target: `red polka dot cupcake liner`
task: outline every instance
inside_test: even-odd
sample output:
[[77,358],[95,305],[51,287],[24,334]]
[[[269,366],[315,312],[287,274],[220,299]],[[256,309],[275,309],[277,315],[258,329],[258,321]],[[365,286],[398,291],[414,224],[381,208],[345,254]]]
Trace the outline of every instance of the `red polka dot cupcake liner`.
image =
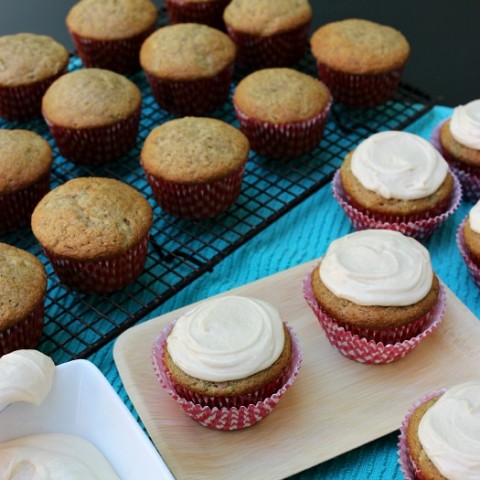
[[29,224],[31,215],[34,209],[43,196],[50,191],[50,171],[35,183],[23,189],[13,192],[5,194],[0,196],[0,232],[5,232],[12,231]]
[[[303,287],[303,296],[319,321],[331,345],[347,358],[361,363],[372,364],[384,364],[396,361],[404,357],[411,351],[428,335],[435,330],[444,317],[446,306],[446,292],[441,284],[437,302],[431,311],[427,314],[426,318],[422,318],[412,324],[412,328],[393,328],[383,333],[371,332],[363,332],[379,339],[371,339],[348,330],[340,323],[327,314],[319,305],[314,296],[311,280],[312,269],[304,280]],[[409,331],[416,332],[421,325],[423,329],[418,333],[414,333],[411,338],[407,338]]]
[[456,236],[456,240],[457,246],[469,272],[473,279],[476,285],[480,288],[480,265],[473,259],[468,250],[465,243],[464,232],[464,227],[468,217],[467,215],[461,222],[457,229]]
[[185,2],[182,0],[165,0],[165,4],[169,20],[171,24],[182,23],[195,23],[204,24],[218,29],[225,30],[223,19],[223,11],[231,0],[224,0],[197,2]]
[[177,217],[195,220],[211,218],[223,212],[235,203],[240,193],[244,174],[244,165],[238,171],[229,176],[214,182],[202,184],[185,184],[168,181],[162,179],[145,172],[147,180],[152,190],[154,197],[159,205],[165,212]]
[[227,25],[227,31],[230,37],[238,47],[237,62],[249,68],[255,69],[275,67],[287,67],[293,65],[299,61],[305,53],[309,37],[310,22],[292,30],[274,35],[264,37],[240,32]]
[[337,170],[332,181],[332,188],[334,197],[342,208],[351,222],[355,230],[374,229],[384,229],[393,230],[421,241],[427,240],[433,233],[437,229],[457,210],[461,202],[462,196],[462,187],[454,172],[450,172],[454,180],[454,188],[452,197],[443,212],[432,213],[428,213],[429,216],[425,218],[412,216],[407,220],[403,217],[373,215],[368,212],[361,210],[351,203],[342,186],[340,176],[339,170]]
[[14,325],[3,330],[0,330],[0,357],[6,354],[19,349],[35,349],[40,342],[42,336],[44,321],[44,300],[42,300],[33,311],[26,318]]
[[[290,364],[282,379],[278,389],[273,393],[266,397],[254,402],[239,406],[220,406],[228,402],[224,399],[203,398],[201,402],[197,402],[189,398],[185,398],[182,394],[177,391],[177,386],[173,382],[164,363],[164,353],[167,338],[174,325],[172,321],[157,338],[152,347],[152,362],[154,371],[161,385],[169,395],[178,403],[188,416],[205,427],[217,430],[237,430],[249,427],[254,425],[270,414],[286,392],[293,384],[301,368],[302,360],[299,342],[293,330],[287,325],[292,338],[293,356]],[[211,403],[221,405],[211,407]],[[244,401],[249,399],[244,397]]]
[[395,93],[398,87],[403,70],[403,67],[387,72],[380,74],[350,74],[334,70],[322,63],[317,63],[317,68],[319,77],[330,89],[335,102],[339,103],[351,108],[372,108],[386,103]]
[[206,114],[214,110],[227,101],[230,91],[230,85],[233,75],[234,65],[233,63],[212,77],[178,81],[161,79],[145,71],[145,73],[154,98],[159,107],[170,113],[180,116],[192,115],[193,116]]
[[77,50],[78,55],[85,67],[91,67],[107,69],[121,74],[134,72],[140,70],[139,55],[141,46],[145,40],[154,30],[154,25],[151,28],[139,34],[125,39],[99,40],[86,37],[70,31],[70,34]]
[[46,249],[44,251],[61,282],[73,289],[86,293],[93,294],[100,294],[113,292],[119,290],[133,282],[143,271],[147,256],[148,250],[149,234],[135,246],[118,256],[110,259],[84,261],[57,256],[52,252]]
[[250,143],[250,148],[257,153],[269,158],[284,158],[301,156],[308,153],[318,146],[323,136],[331,105],[330,102],[323,111],[308,119],[296,122],[278,124],[265,122],[257,120],[247,115],[234,105],[237,118],[240,125],[240,129],[247,137]]
[[46,117],[45,119],[61,155],[74,163],[88,165],[101,165],[117,159],[128,153],[136,144],[140,118],[141,110],[140,108],[126,118],[106,126],[87,128],[68,128],[57,125],[51,122]]
[[407,445],[406,436],[408,425],[412,416],[416,409],[420,407],[424,403],[443,394],[447,389],[442,389],[425,395],[416,402],[407,413],[400,427],[400,434],[398,438],[398,456],[400,469],[404,476],[405,480],[418,480],[424,477],[423,476],[415,464],[409,453]]

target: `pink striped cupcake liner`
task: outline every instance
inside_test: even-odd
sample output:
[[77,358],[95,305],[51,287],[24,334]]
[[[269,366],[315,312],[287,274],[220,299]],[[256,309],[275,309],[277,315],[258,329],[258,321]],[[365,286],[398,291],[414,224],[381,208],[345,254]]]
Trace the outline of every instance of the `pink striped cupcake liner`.
[[[288,389],[292,386],[301,368],[302,360],[298,339],[292,329],[287,325],[292,338],[293,356],[292,361],[277,391],[272,394],[253,403],[249,403],[238,407],[232,406],[211,406],[207,405],[215,402],[211,399],[202,398],[200,403],[185,397],[177,391],[163,361],[167,338],[175,322],[171,322],[162,332],[155,341],[152,348],[152,362],[154,371],[161,385],[165,390],[181,407],[188,416],[207,428],[226,431],[243,429],[254,425],[270,414]],[[250,399],[244,397],[244,402]]]
[[308,42],[309,36],[310,22],[291,30],[274,35],[262,37],[241,32],[227,25],[227,32],[238,48],[238,54],[237,59],[240,64],[255,69],[271,67],[285,67],[290,66],[298,62],[304,56]]
[[403,67],[392,70],[392,71],[379,74],[350,74],[334,70],[322,63],[317,63],[317,68],[319,77],[330,89],[335,102],[353,108],[370,108],[384,104],[394,95],[398,87],[403,70]]
[[450,171],[454,180],[454,187],[453,194],[448,204],[443,212],[435,214],[431,213],[426,218],[418,217],[419,218],[411,217],[407,220],[401,217],[390,217],[370,214],[357,208],[351,203],[342,186],[340,176],[340,171],[337,170],[332,181],[332,188],[334,197],[340,205],[351,222],[355,230],[374,229],[385,229],[398,231],[407,236],[412,237],[420,241],[426,241],[434,232],[438,228],[457,210],[461,202],[462,196],[462,187],[454,172]]
[[43,330],[44,320],[44,299],[43,299],[30,314],[26,318],[12,326],[0,331],[0,357],[6,354],[19,349],[33,349],[37,347],[40,342]]
[[246,135],[249,140],[251,149],[257,153],[269,158],[283,158],[294,157],[306,154],[318,146],[323,136],[331,105],[331,101],[323,111],[308,119],[296,122],[275,124],[257,120],[249,116],[242,111],[235,105],[235,112],[240,126],[240,130]]
[[473,279],[476,285],[480,288],[480,266],[474,261],[469,253],[465,243],[464,234],[464,228],[468,215],[461,222],[457,229],[456,236],[456,240],[457,246],[469,272]]
[[[440,293],[436,304],[426,317],[421,319],[413,324],[413,328],[390,329],[386,332],[379,334],[369,331],[363,331],[362,334],[372,335],[375,339],[365,337],[351,331],[331,317],[320,307],[314,296],[311,281],[312,270],[304,280],[303,287],[303,294],[307,303],[318,319],[331,345],[347,358],[361,363],[372,364],[384,364],[396,361],[404,357],[411,351],[427,336],[436,329],[444,316],[446,305],[446,291],[440,284]],[[411,333],[411,338],[405,338]],[[420,326],[422,330],[418,333]]]
[[195,23],[204,24],[221,30],[225,30],[223,19],[223,11],[231,0],[204,1],[202,2],[185,2],[182,0],[165,0],[165,4],[170,23],[174,24],[179,23]]
[[147,72],[145,74],[152,91],[153,96],[159,107],[170,113],[180,116],[193,115],[200,115],[208,113],[220,106],[227,101],[230,91],[230,85],[233,75],[234,65],[233,62],[216,75],[208,78],[202,78],[190,80],[167,80],[159,78]]
[[101,165],[117,159],[128,153],[136,144],[141,111],[139,107],[136,111],[127,117],[109,125],[99,127],[85,128],[69,128],[60,126],[53,123],[45,117],[46,122],[58,148],[61,155],[71,161],[78,164],[93,165]]
[[0,232],[5,232],[12,231],[29,224],[31,215],[35,207],[44,195],[50,191],[50,171],[43,176],[35,183],[23,189],[0,196]]
[[100,294],[113,292],[121,289],[134,281],[143,271],[147,256],[148,250],[149,234],[136,245],[119,256],[112,258],[100,260],[84,261],[57,256],[51,251],[44,249],[45,253],[49,260],[55,272],[61,281],[72,289],[91,294]]

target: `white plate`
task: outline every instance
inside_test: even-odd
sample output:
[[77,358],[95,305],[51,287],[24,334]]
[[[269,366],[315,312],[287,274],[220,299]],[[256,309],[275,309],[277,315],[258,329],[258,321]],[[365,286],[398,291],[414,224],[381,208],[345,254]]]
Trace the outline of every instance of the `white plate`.
[[84,360],[75,360],[57,366],[52,390],[40,406],[22,402],[12,404],[0,413],[0,442],[23,436],[40,433],[63,433],[79,435],[96,445],[113,466],[119,476],[124,480],[146,480],[173,479],[172,475],[150,441],[101,372],[91,362]]

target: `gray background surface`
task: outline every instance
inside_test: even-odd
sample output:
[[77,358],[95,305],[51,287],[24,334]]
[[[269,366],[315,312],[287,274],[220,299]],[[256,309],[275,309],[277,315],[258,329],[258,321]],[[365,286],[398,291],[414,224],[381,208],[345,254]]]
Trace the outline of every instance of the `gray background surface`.
[[[404,74],[404,80],[428,93],[441,104],[452,106],[467,102],[480,97],[480,68],[477,63],[480,56],[480,40],[478,36],[480,15],[480,0],[405,0],[398,2],[386,0],[310,0],[314,13],[312,31],[325,23],[351,17],[364,18],[393,26],[403,32],[412,45],[412,54]],[[65,25],[66,13],[77,0],[0,0],[0,35],[15,33],[22,31],[47,34],[55,38],[73,52],[73,45]],[[164,4],[162,0],[154,0],[155,4],[160,7]]]

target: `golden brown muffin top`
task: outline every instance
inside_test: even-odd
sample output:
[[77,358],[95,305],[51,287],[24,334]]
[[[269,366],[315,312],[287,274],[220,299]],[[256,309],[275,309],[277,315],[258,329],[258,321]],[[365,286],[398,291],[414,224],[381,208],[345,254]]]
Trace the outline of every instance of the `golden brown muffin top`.
[[26,251],[4,243],[0,243],[0,331],[15,325],[16,321],[23,319],[31,313],[40,302],[43,302],[47,284],[47,277],[44,266],[38,258]]
[[33,132],[25,130],[12,130],[0,129],[0,195],[11,193],[27,187],[33,184],[47,174],[51,167],[52,161],[52,150],[48,142],[39,135]]
[[10,86],[29,85],[37,81],[43,80],[58,74],[64,70],[68,64],[69,56],[68,51],[60,44],[48,36],[40,35],[29,33],[19,33],[19,34],[0,36],[0,86]]
[[317,61],[325,64],[334,70],[354,74],[374,74],[386,72],[404,65],[409,57],[410,53],[410,45],[402,33],[392,27],[361,19],[347,19],[340,21],[329,23],[316,30],[311,39],[312,52]]
[[235,61],[236,47],[233,41],[224,33],[206,25],[191,23],[180,23],[161,28],[149,36],[142,45],[140,53],[140,62],[142,67],[146,72],[165,79],[175,80],[203,78],[213,77]]
[[42,111],[46,120],[60,126],[74,128],[83,128],[104,126],[112,124],[129,116],[141,106],[141,94],[139,88],[126,77],[112,71],[95,68],[87,68],[68,73],[57,79],[47,90],[42,100]]
[[70,31],[85,37],[98,40],[111,40],[127,38],[137,35],[153,27],[158,17],[158,11],[155,5],[149,0],[81,0],[71,8],[66,19],[66,24]]
[[207,183],[222,179],[235,173],[246,163],[249,151],[249,143],[245,135],[239,130],[225,122],[213,118],[185,117],[180,119],[171,120],[152,130],[146,139],[141,152],[141,161],[144,168],[147,172],[155,176],[169,181],[186,184]]
[[463,145],[456,140],[451,133],[450,126],[451,120],[449,119],[444,122],[440,130],[440,142],[443,149],[457,160],[462,163],[475,167],[480,167],[480,151]]
[[327,87],[320,81],[308,75],[289,68],[269,68],[256,71],[241,80],[235,90],[233,100],[235,105],[245,114],[258,120],[274,123],[300,121],[308,119],[324,110],[331,101],[330,93]]
[[39,202],[32,215],[32,231],[41,245],[58,256],[86,260],[96,260],[112,258],[137,245],[148,233],[152,223],[152,210],[148,202],[136,189],[117,180],[97,177],[81,177],[69,181],[52,190]]
[[270,36],[297,28],[310,22],[312,17],[312,10],[308,0],[232,0],[224,11],[224,22],[228,26],[239,32],[259,36]]

